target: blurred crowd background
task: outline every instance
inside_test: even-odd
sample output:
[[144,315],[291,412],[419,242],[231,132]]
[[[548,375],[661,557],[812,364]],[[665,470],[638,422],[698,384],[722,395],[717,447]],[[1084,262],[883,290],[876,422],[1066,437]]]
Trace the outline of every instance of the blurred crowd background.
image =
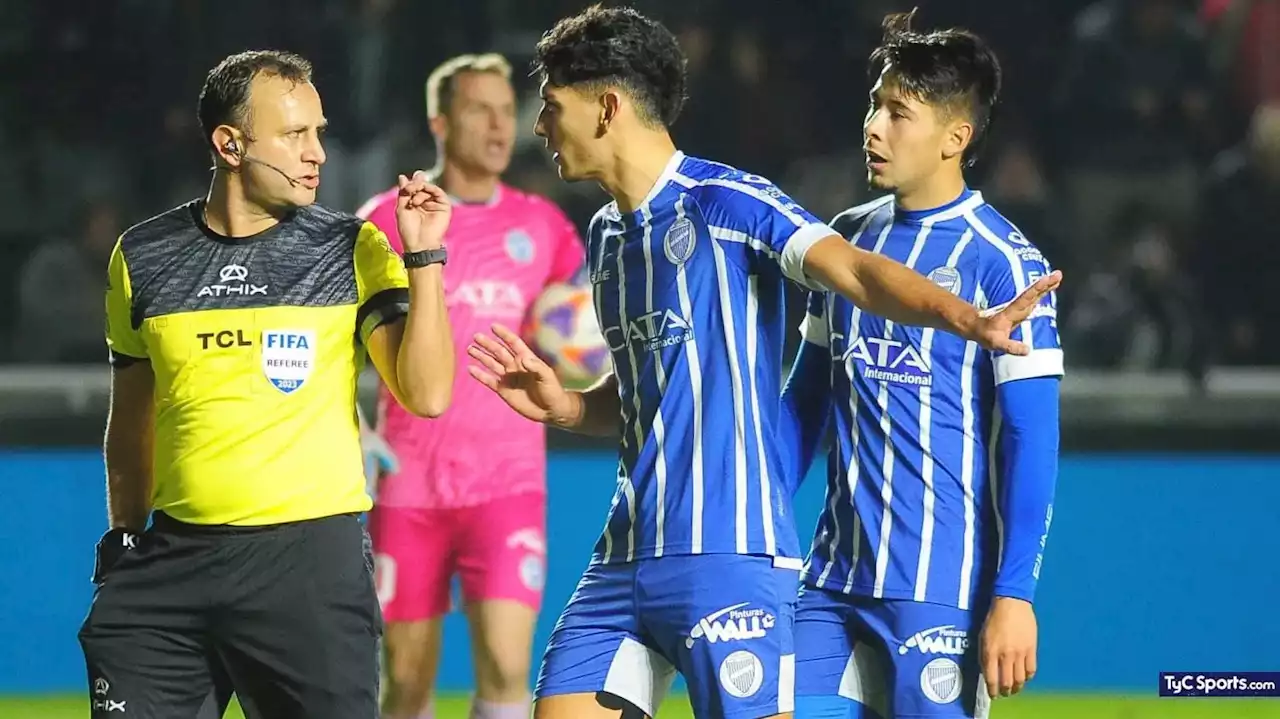
[[[922,26],[968,26],[990,40],[1005,65],[1005,88],[992,143],[970,180],[1066,273],[1059,317],[1071,367],[1184,370],[1197,377],[1214,365],[1280,365],[1280,249],[1280,0],[670,0],[639,0],[632,5],[665,21],[678,35],[689,60],[689,102],[673,132],[684,151],[730,163],[771,178],[824,219],[867,198],[860,141],[869,83],[864,66],[885,13],[918,6]],[[312,60],[331,125],[319,201],[351,212],[401,172],[432,165],[434,150],[425,119],[424,80],[434,65],[458,53],[494,50],[525,68],[534,42],[556,19],[583,7],[582,0],[185,0],[8,0],[0,5],[0,180],[0,301],[15,309],[0,314],[0,363],[102,363],[105,357],[101,326],[106,256],[122,229],[205,192],[211,175],[194,110],[204,74],[227,53],[256,48],[294,49]],[[605,198],[597,186],[561,183],[531,129],[538,106],[534,81],[517,72],[523,130],[508,182],[553,198],[583,227]]]

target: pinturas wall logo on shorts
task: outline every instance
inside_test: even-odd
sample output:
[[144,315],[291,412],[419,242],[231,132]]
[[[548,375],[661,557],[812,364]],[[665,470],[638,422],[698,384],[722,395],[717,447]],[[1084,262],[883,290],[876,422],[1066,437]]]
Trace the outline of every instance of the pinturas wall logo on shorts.
[[691,650],[697,641],[704,638],[711,644],[730,641],[740,641],[765,637],[776,621],[773,614],[758,608],[747,608],[750,603],[745,602],[724,608],[702,618],[690,631],[685,646]]

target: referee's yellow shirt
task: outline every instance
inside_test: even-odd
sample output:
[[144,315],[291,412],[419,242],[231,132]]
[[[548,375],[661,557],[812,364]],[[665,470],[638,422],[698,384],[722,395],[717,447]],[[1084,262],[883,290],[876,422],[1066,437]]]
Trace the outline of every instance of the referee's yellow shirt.
[[122,235],[110,259],[106,335],[114,366],[145,360],[154,367],[156,410],[153,507],[177,519],[196,524],[265,525],[368,510],[356,412],[357,378],[363,365],[367,338],[376,327],[408,313],[408,278],[400,258],[374,224],[317,206],[302,208],[272,228],[249,238],[227,238],[214,233],[203,224],[203,201],[194,201],[133,227]]

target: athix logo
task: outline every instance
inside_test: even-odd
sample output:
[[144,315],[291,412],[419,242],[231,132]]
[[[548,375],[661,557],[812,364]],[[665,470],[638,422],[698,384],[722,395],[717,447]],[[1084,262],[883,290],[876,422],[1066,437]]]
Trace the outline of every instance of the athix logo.
[[[933,385],[930,365],[916,348],[909,344],[893,339],[859,336],[849,343],[840,358],[843,363],[856,362],[860,367],[862,376],[869,380],[927,387]],[[843,335],[833,334],[833,340],[843,339]]]
[[724,608],[702,618],[691,630],[686,640],[686,647],[691,649],[698,640],[704,638],[712,644],[724,641],[740,641],[764,637],[775,624],[775,616],[762,609],[745,609],[750,603],[745,602]]
[[246,267],[236,264],[227,264],[220,269],[218,283],[205,286],[198,293],[197,297],[220,297],[266,295],[268,286],[264,284],[260,285],[249,282],[249,272]]
[[638,342],[644,350],[652,352],[693,340],[694,334],[690,322],[671,310],[655,310],[640,316],[628,322],[627,332],[616,326],[606,328],[604,334],[611,350],[620,351],[626,348],[628,341]]
[[956,629],[954,625],[944,625],[927,629],[916,633],[907,639],[898,649],[899,655],[905,655],[912,649],[917,649],[921,654],[959,656],[964,654],[969,645],[967,631]]

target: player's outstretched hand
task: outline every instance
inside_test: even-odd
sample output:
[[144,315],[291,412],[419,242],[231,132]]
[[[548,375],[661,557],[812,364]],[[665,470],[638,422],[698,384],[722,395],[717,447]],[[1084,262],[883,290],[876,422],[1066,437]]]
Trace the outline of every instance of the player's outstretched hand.
[[403,175],[398,176],[398,194],[396,204],[397,228],[406,251],[413,252],[440,248],[451,218],[451,204],[447,193],[429,181],[426,172],[419,170],[410,179]]
[[989,694],[992,698],[1007,697],[1019,693],[1036,673],[1037,625],[1033,606],[1024,600],[1008,597],[997,597],[990,610],[981,636],[980,661]]
[[477,334],[472,345],[468,347],[468,354],[481,365],[468,367],[471,376],[496,393],[517,412],[528,419],[541,422],[553,422],[558,418],[568,417],[572,410],[572,399],[562,385],[552,368],[539,358],[517,334],[504,326],[496,324],[492,326],[494,337]]
[[1010,303],[996,311],[983,312],[973,338],[986,349],[1017,355],[1027,355],[1030,350],[1026,344],[1011,339],[1010,335],[1016,327],[1028,318],[1042,299],[1060,285],[1062,278],[1062,271],[1054,271],[1038,280]]

